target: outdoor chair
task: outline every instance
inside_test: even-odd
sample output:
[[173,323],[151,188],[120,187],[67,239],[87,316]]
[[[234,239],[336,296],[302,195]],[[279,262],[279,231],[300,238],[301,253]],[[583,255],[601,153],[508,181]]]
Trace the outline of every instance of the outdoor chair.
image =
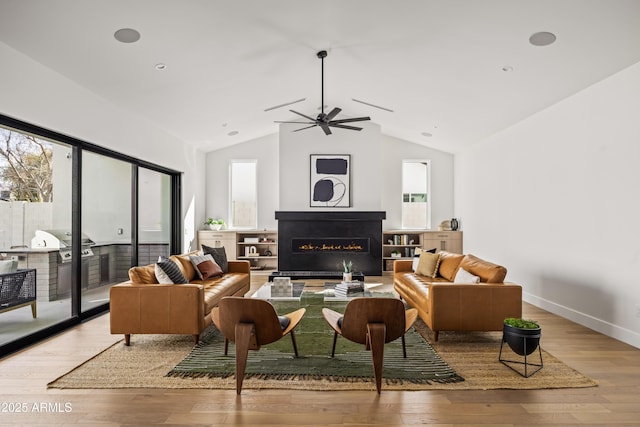
[[236,393],[241,394],[242,385],[248,356],[248,350],[259,350],[261,346],[275,342],[290,333],[295,357],[299,357],[294,333],[294,329],[302,319],[306,310],[302,308],[288,314],[279,316],[272,304],[265,300],[230,296],[221,299],[219,305],[212,310],[211,314],[213,322],[225,338],[224,354],[227,355],[229,341],[235,342],[236,374]]
[[346,306],[343,315],[328,308],[323,308],[322,313],[326,321],[335,330],[331,355],[334,358],[338,334],[353,342],[365,345],[367,350],[371,350],[377,392],[380,393],[381,387],[384,352],[384,344],[402,338],[403,355],[406,359],[406,350],[404,334],[416,321],[418,313],[414,307],[406,310],[402,300],[391,298],[358,298],[351,299]]

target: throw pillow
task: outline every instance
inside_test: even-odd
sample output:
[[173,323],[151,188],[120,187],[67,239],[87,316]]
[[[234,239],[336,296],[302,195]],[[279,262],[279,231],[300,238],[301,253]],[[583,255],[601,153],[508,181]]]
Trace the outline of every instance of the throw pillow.
[[415,272],[420,275],[435,278],[437,274],[438,270],[439,260],[439,254],[435,254],[430,252],[422,251],[420,255],[417,268]]
[[0,274],[2,274],[13,273],[17,271],[18,265],[18,261],[9,259],[7,260],[0,260]]
[[464,283],[468,284],[471,283],[475,284],[480,282],[480,278],[477,276],[470,273],[461,267],[456,274],[454,279],[454,283]]
[[419,248],[416,248],[415,250],[413,259],[412,264],[412,269],[415,273],[416,269],[417,271],[420,254],[421,252],[425,252],[436,253],[436,248],[434,248],[427,250]]
[[175,262],[171,260],[167,260],[165,261],[161,261],[155,264],[156,277],[161,284],[181,284],[188,283],[187,279],[184,276]]
[[196,273],[201,280],[206,280],[210,278],[220,276],[224,274],[220,266],[214,261],[213,257],[209,253],[204,255],[193,255],[189,256],[190,260],[194,266]]
[[214,260],[220,267],[225,274],[228,273],[228,263],[225,248],[223,247],[210,247],[202,244],[202,250],[204,254],[211,254]]

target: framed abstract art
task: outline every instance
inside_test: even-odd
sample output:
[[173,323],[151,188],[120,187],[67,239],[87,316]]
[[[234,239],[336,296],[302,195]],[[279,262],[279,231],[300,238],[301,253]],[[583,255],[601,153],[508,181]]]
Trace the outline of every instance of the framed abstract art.
[[350,159],[350,155],[338,155],[312,154],[310,157],[310,207],[351,207],[350,178],[351,163]]

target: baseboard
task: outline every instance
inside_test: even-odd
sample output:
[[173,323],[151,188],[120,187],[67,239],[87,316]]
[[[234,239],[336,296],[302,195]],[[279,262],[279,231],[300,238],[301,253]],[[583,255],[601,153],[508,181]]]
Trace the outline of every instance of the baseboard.
[[619,326],[602,320],[570,308],[545,299],[525,292],[523,292],[523,300],[526,302],[572,321],[601,333],[626,343],[640,349],[640,334]]

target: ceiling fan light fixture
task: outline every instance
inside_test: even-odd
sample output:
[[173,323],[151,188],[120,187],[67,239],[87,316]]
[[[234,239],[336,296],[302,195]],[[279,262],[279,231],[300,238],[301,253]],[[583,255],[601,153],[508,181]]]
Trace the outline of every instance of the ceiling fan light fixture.
[[331,128],[338,128],[350,130],[361,131],[363,128],[344,124],[345,123],[370,120],[370,117],[359,117],[347,119],[335,119],[336,116],[342,111],[341,108],[335,107],[328,113],[325,114],[324,110],[325,106],[324,101],[324,59],[327,55],[327,51],[323,50],[317,53],[317,57],[322,61],[321,70],[321,112],[314,118],[293,110],[288,110],[291,112],[309,121],[305,122],[285,121],[274,121],[277,123],[286,123],[303,124],[308,126],[294,130],[295,132],[317,126],[321,128],[326,135],[332,134],[330,127]]

